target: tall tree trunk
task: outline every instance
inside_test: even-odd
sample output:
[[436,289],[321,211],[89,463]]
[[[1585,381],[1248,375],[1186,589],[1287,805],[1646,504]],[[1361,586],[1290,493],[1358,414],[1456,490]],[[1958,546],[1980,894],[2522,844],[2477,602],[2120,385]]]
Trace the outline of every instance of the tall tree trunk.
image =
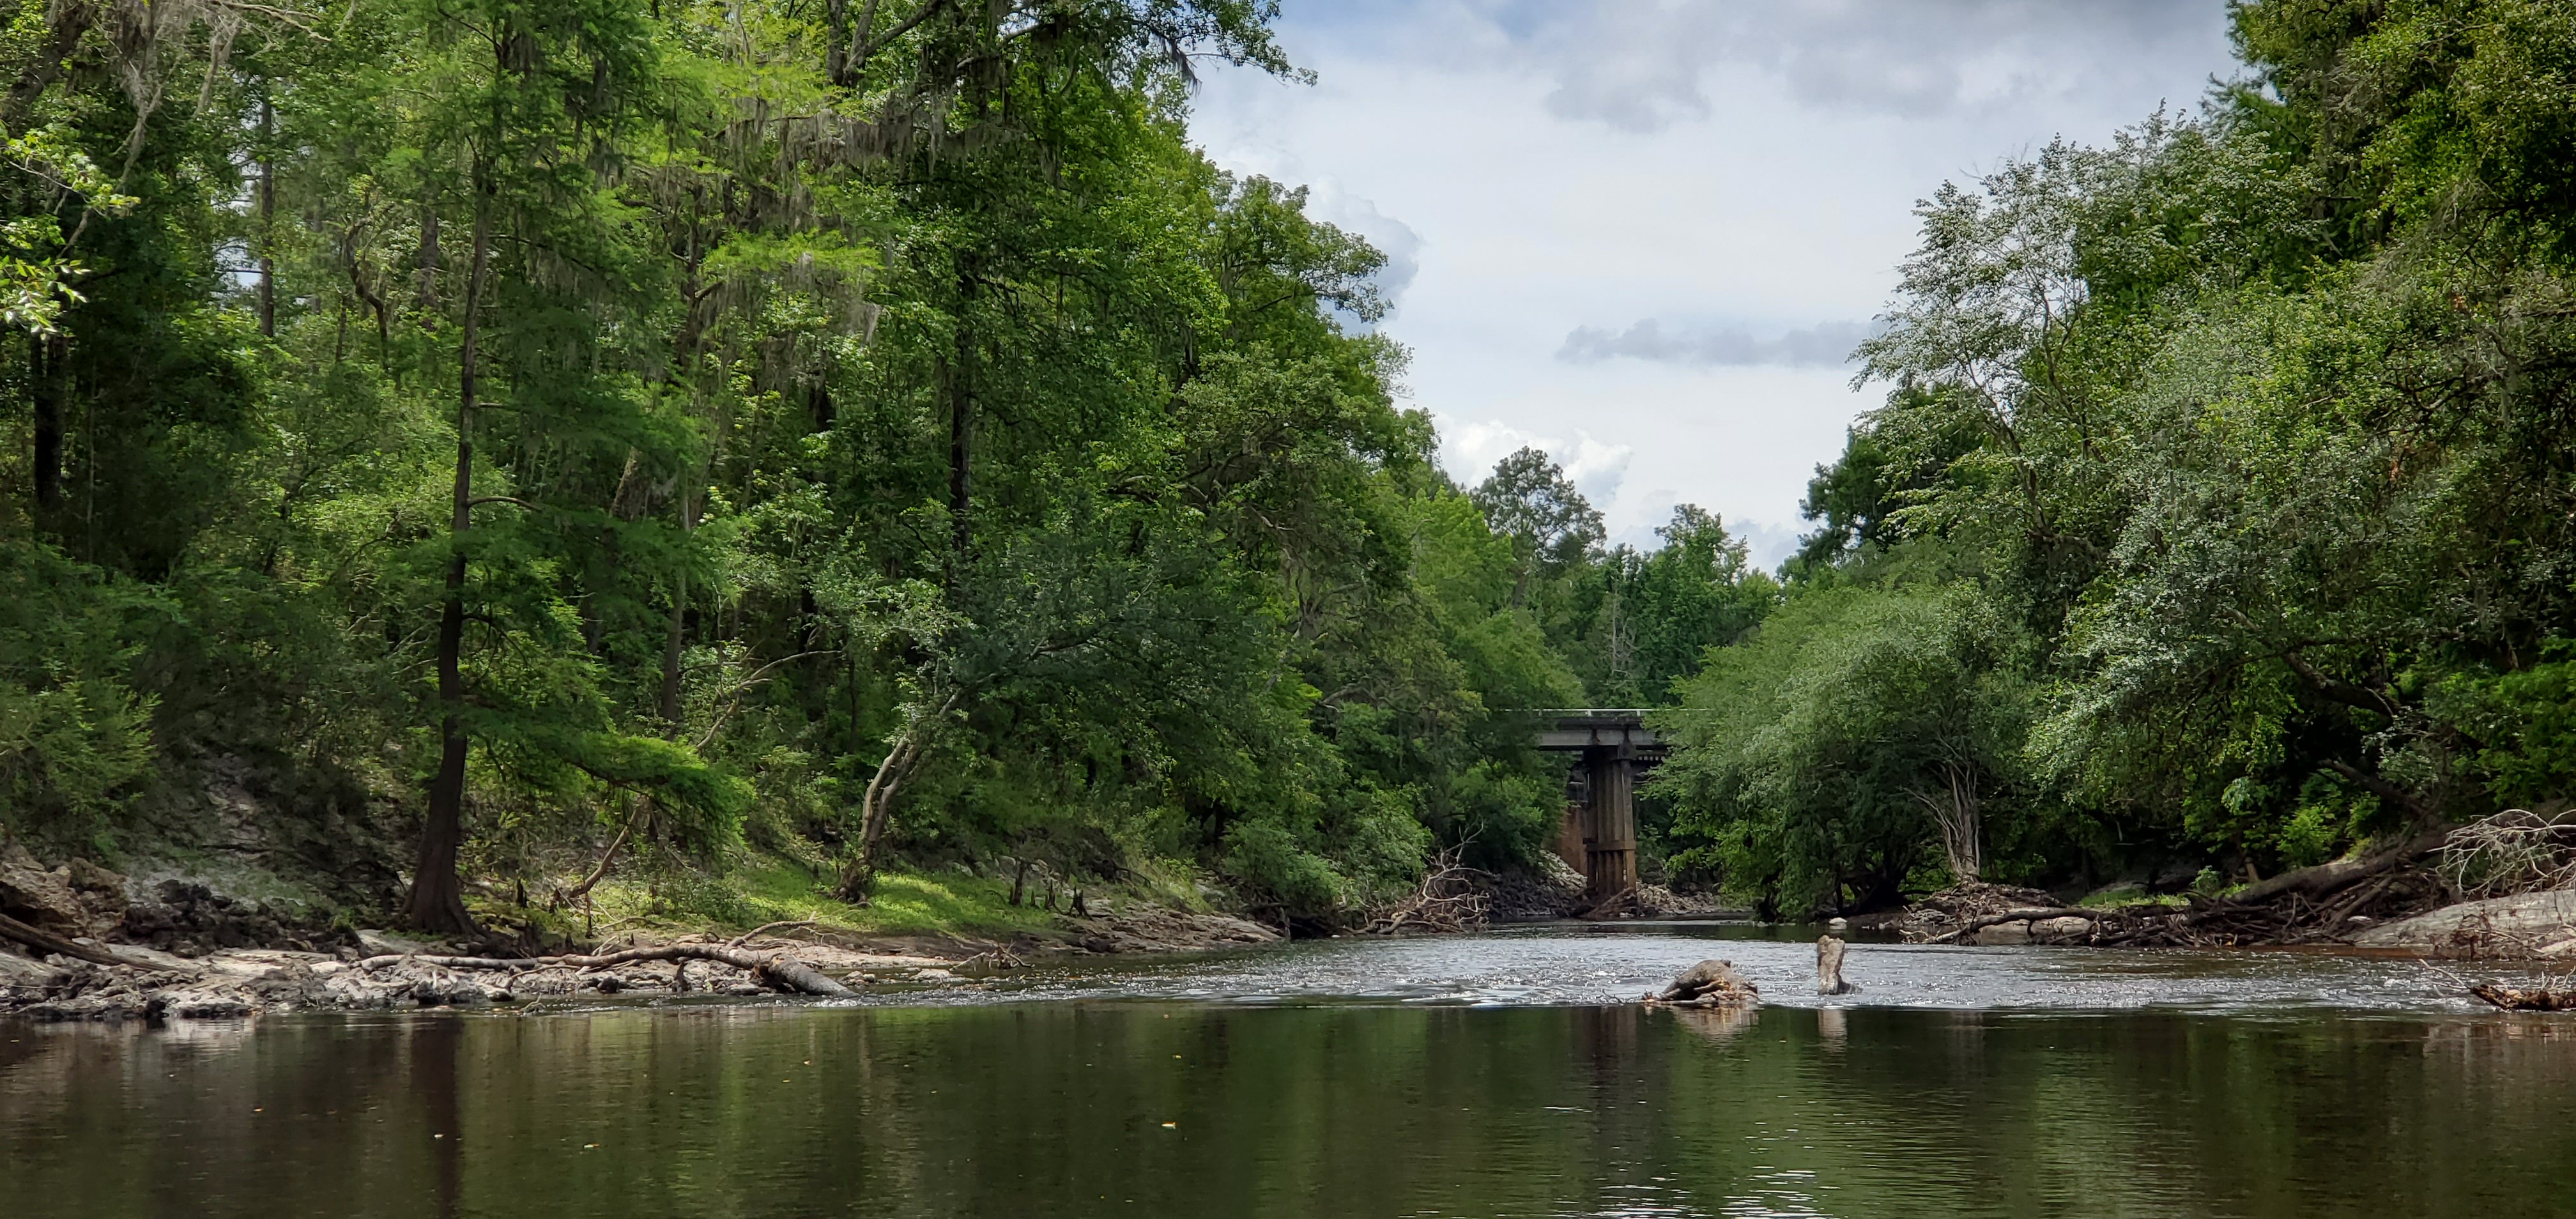
[[[676,728],[681,718],[681,670],[688,582],[685,569],[675,575],[672,605],[669,613],[662,663],[659,697],[659,713],[664,722]],[[684,531],[688,511],[683,507]]]
[[[683,536],[682,567],[676,572],[663,654],[659,695],[659,714],[677,739],[681,715],[681,665],[688,598],[688,581],[686,571],[687,540],[695,529],[696,489],[706,486],[713,472],[713,452],[706,467],[696,471],[679,495],[678,514]],[[692,415],[704,416],[704,399],[696,389],[699,371],[696,362],[706,323],[700,305],[706,294],[699,281],[699,261],[693,238],[687,275],[683,285],[684,315],[674,346],[674,371],[690,385]],[[720,437],[722,427],[711,429]]]
[[275,271],[271,243],[274,206],[274,169],[268,144],[273,128],[273,113],[270,101],[263,96],[260,106],[260,126],[261,148],[259,165],[258,204],[260,253],[258,258],[260,331],[264,336],[274,338],[276,331],[275,295]]
[[33,419],[33,494],[38,511],[48,514],[60,506],[62,491],[61,476],[63,441],[63,374],[66,364],[67,344],[60,332],[52,335],[31,335],[29,341]]
[[462,901],[457,861],[463,835],[462,806],[469,743],[462,716],[464,700],[461,664],[467,558],[464,539],[471,526],[472,444],[479,375],[479,310],[488,270],[490,222],[488,201],[478,196],[461,330],[458,444],[453,483],[450,559],[437,643],[438,684],[441,707],[441,759],[429,792],[409,908],[410,921],[419,929],[472,935],[477,929]]
[[971,543],[971,470],[973,414],[973,353],[972,312],[976,285],[972,275],[960,273],[960,301],[954,345],[954,357],[944,369],[950,409],[949,503],[952,543],[950,582],[953,590],[963,579]]
[[850,40],[848,25],[847,0],[826,0],[825,7],[828,45],[826,51],[826,78],[834,85],[847,87],[850,71],[848,63]]

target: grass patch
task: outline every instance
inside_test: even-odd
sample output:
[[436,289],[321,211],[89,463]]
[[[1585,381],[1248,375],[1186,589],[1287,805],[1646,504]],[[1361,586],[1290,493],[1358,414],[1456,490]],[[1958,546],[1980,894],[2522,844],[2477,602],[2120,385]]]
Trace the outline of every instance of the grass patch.
[[[786,856],[756,851],[737,857],[725,871],[614,876],[593,890],[596,934],[633,930],[739,932],[770,922],[808,920],[821,929],[857,936],[936,935],[997,937],[1044,931],[1055,925],[1056,917],[1039,908],[1010,906],[1007,882],[950,871],[926,872],[892,871],[879,875],[872,903],[861,908],[839,900],[828,891],[836,879]],[[578,912],[570,913],[568,930],[579,931],[582,921]]]

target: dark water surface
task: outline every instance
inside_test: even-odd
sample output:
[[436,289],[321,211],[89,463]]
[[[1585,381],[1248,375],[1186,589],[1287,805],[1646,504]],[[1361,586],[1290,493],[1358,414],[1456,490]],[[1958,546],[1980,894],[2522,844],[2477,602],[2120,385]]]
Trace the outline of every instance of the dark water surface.
[[[464,1215],[1883,1216],[2514,1216],[2576,1214],[2576,1020],[2475,1012],[2443,997],[2414,964],[2335,956],[1855,947],[1850,971],[1868,990],[1834,1007],[1794,992],[1813,956],[1807,943],[1763,932],[1668,928],[1597,934],[1555,928],[1459,939],[1300,945],[1232,956],[1044,973],[1036,981],[877,994],[864,1003],[562,1007],[538,1016],[444,1013],[105,1029],[0,1025],[0,1216]],[[1749,1015],[1598,1006],[1703,955],[1732,956],[1775,1001]]]

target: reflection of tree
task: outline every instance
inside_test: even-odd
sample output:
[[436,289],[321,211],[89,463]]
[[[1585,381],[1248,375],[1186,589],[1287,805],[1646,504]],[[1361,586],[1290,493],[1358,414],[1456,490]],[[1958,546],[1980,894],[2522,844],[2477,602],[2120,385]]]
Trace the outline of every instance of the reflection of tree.
[[433,1161],[436,1213],[444,1219],[458,1214],[462,1187],[462,1139],[458,1089],[459,1044],[464,1031],[461,1020],[429,1017],[410,1024],[410,1090],[418,1100],[426,1127],[433,1137],[430,1142]]

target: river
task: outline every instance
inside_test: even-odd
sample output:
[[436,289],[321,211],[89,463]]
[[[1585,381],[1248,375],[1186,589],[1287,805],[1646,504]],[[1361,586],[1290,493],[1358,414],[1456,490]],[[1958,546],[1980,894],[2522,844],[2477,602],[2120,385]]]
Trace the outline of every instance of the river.
[[[1210,957],[1078,963],[980,982],[881,988],[853,1003],[582,1001],[521,1013],[444,1011],[114,1028],[0,1024],[0,1216],[1665,1216],[2520,1216],[2576,1213],[2576,1019],[2478,1011],[2413,962],[2313,953],[1854,946],[1846,971],[1863,993],[1827,1001],[1811,995],[1812,930],[1703,925],[1520,928],[1467,937],[1307,942]],[[1752,1014],[1616,1006],[1704,955],[1731,958],[1771,1000]]]

